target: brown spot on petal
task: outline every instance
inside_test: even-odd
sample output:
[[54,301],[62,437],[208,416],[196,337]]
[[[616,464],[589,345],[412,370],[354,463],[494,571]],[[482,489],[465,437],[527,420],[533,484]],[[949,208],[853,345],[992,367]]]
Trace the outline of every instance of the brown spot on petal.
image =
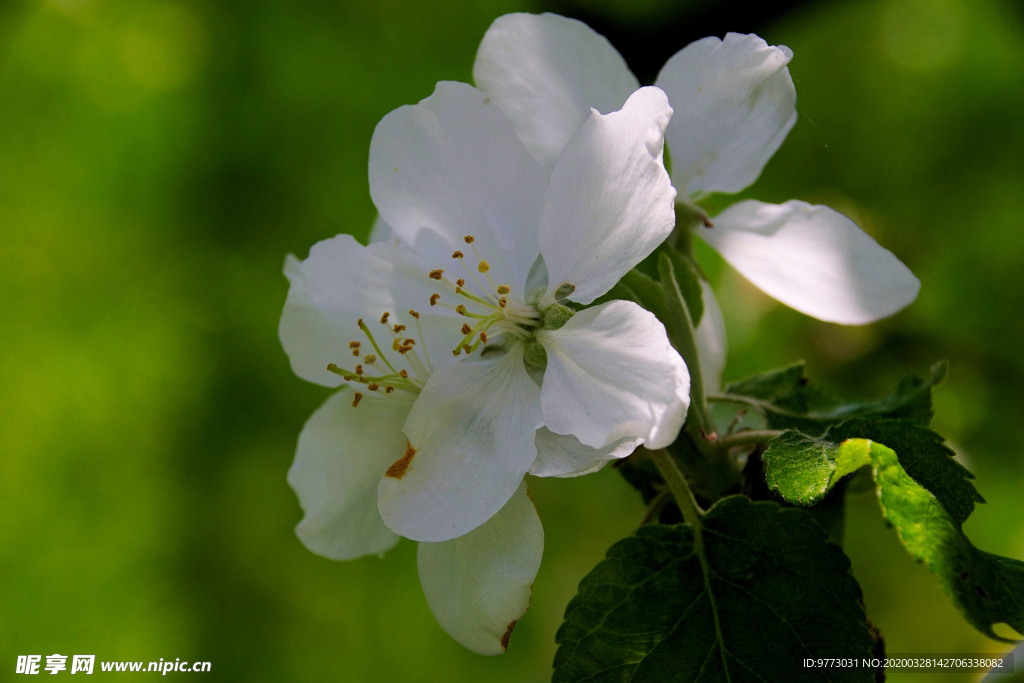
[[398,460],[389,467],[385,474],[386,477],[401,479],[404,475],[417,451],[407,441],[407,448],[405,454]]
[[507,649],[508,643],[514,628],[517,623],[517,620],[512,620],[509,624],[506,631],[502,637],[501,636],[500,644],[503,650]]

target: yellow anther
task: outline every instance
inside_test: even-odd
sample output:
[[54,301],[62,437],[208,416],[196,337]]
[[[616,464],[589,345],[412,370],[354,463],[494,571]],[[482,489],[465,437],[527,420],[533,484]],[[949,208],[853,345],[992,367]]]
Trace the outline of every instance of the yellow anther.
[[403,345],[398,348],[398,353],[402,355],[404,355],[413,349],[412,345]]
[[471,347],[468,345],[464,344],[462,348],[466,354],[467,355],[471,355],[472,351]]
[[510,293],[510,287],[507,285],[499,285],[495,291],[500,295],[502,295]]
[[393,333],[398,334],[406,329],[406,326],[399,324],[397,324],[393,326]]
[[481,260],[479,263],[477,268],[479,273],[487,273],[490,269],[489,263],[485,260]]
[[460,278],[456,280],[456,284],[458,288],[464,287],[465,283],[465,279]]
[[503,309],[507,307],[508,301],[507,297],[501,297],[499,300],[499,306]]
[[435,293],[431,295],[430,300],[430,304],[431,306],[435,306],[440,298],[440,295],[437,293]]
[[367,385],[367,389],[371,391],[377,391],[379,388],[379,384],[376,382],[371,382]]
[[361,342],[357,341],[350,341],[349,343],[349,347],[350,349],[354,348],[358,348],[361,346]]
[[357,321],[357,326],[361,328],[362,328],[366,325],[365,324],[362,318],[359,318]]
[[467,244],[471,244],[475,241],[475,237],[471,235],[464,236],[464,240]]
[[403,369],[399,371],[399,375],[404,379],[408,378],[408,374],[407,370]]
[[480,332],[479,337],[480,341],[486,344],[488,338],[486,332],[481,331],[483,332]]
[[368,364],[372,364],[376,362],[377,361],[377,357],[371,353],[363,358],[364,362]]
[[388,312],[384,312],[380,320],[381,325],[382,324],[387,324],[390,313]]
[[386,394],[390,394],[394,392],[394,387],[389,385],[385,386],[385,392]]
[[355,367],[355,371],[356,375],[362,375],[364,371],[362,365],[356,365]]
[[460,304],[456,306],[456,312],[460,314],[461,315],[467,315],[467,311],[466,307],[462,304]]
[[358,347],[352,349],[352,355],[357,357],[360,355],[361,351]]
[[415,341],[415,340],[411,338],[406,338],[408,339],[403,340],[402,344],[406,346],[414,346],[416,342]]
[[396,351],[398,351],[400,346],[401,346],[400,339],[396,338],[393,341],[392,345],[392,349]]
[[355,392],[354,395],[354,399],[352,403],[352,407],[357,407],[363,397],[363,393]]
[[456,250],[452,255],[453,260],[454,259],[460,259],[464,258],[464,256],[463,252]]
[[472,328],[467,324],[463,324],[461,331],[463,335],[467,335],[471,333],[472,332]]
[[420,318],[420,314],[416,311],[411,309],[410,308],[409,313],[413,318],[418,319]]
[[456,348],[456,349],[452,351],[453,355],[453,356],[458,357],[460,354],[460,348]]
[[436,269],[429,272],[429,276],[431,279],[440,280],[443,275],[443,269]]

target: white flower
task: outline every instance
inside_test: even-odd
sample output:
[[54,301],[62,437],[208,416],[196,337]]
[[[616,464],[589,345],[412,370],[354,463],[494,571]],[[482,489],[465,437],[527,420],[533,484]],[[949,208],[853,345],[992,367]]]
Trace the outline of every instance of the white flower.
[[[655,82],[666,93],[675,112],[665,134],[672,161],[672,178],[681,203],[692,204],[710,193],[737,193],[753,183],[796,121],[795,89],[787,67],[793,53],[787,48],[770,46],[758,36],[728,33],[723,41],[712,36],[692,43],[670,58]],[[747,199],[714,216],[713,228],[698,232],[729,263],[763,291],[795,309],[822,320],[845,324],[865,324],[896,313],[916,298],[920,283],[894,255],[880,246],[847,217],[831,209],[794,200],[777,206]],[[610,43],[581,22],[554,15],[510,14],[495,20],[480,45],[474,69],[476,83],[508,116],[536,158],[550,166],[593,106],[600,111],[615,110],[639,84]]]
[[525,492],[524,475],[576,476],[630,453],[641,441],[658,448],[675,440],[688,408],[689,375],[658,320],[633,303],[614,301],[575,312],[564,303],[590,304],[656,247],[672,230],[674,193],[661,161],[663,131],[671,112],[664,94],[655,88],[639,89],[617,113],[588,116],[551,169],[537,164],[502,113],[480,92],[466,84],[440,83],[431,98],[391,113],[377,126],[370,152],[370,191],[383,219],[375,234],[380,241],[364,247],[345,235],[316,244],[304,262],[289,256],[285,270],[291,284],[278,332],[296,374],[310,381],[340,389],[305,424],[289,479],[306,513],[296,532],[310,550],[337,560],[384,552],[402,535],[419,541],[419,573],[429,604],[443,627],[468,648],[487,654],[503,651],[512,626],[525,610],[542,551],[543,531]]

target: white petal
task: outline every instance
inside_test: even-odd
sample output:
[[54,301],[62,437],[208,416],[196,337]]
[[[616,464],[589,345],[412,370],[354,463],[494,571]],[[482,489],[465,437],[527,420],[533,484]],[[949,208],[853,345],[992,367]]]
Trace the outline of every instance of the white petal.
[[695,337],[705,390],[707,392],[716,392],[720,389],[727,355],[726,331],[722,312],[710,284],[701,279],[704,313],[695,332]]
[[467,534],[453,540],[437,543],[420,543],[418,549],[418,566],[420,579],[428,604],[442,628],[463,646],[481,655],[496,655],[504,652],[513,628],[529,607],[533,583],[541,562],[544,538],[541,522],[527,493],[526,484],[522,483],[502,509],[485,523]]
[[674,208],[675,191],[663,166],[663,134],[672,112],[664,93],[656,88],[646,87],[635,92],[620,111],[605,115],[594,111],[575,137],[566,146],[552,173],[540,226],[540,246],[549,274],[548,300],[561,285],[570,283],[575,289],[569,299],[586,304],[608,291],[621,277],[655,249],[670,233],[675,223]]
[[361,360],[352,356],[349,341],[361,341],[364,353],[374,353],[367,338],[357,325],[359,319],[364,318],[384,351],[395,361],[398,354],[391,352],[392,331],[379,323],[383,312],[390,312],[389,325],[405,324],[407,336],[419,338],[414,321],[407,311],[414,309],[421,313],[420,323],[425,337],[418,341],[418,349],[426,348],[434,361],[445,362],[463,335],[458,331],[463,321],[450,310],[428,305],[436,283],[427,277],[428,270],[409,249],[384,242],[362,247],[349,235],[341,235],[314,245],[308,258],[301,262],[289,255],[284,272],[291,284],[279,327],[279,337],[296,374],[306,380],[328,386],[339,386],[343,378],[326,370],[329,362],[350,369]]
[[631,302],[614,301],[580,311],[558,330],[543,330],[537,334],[548,357],[541,393],[545,424],[553,433],[574,435],[586,446],[602,448],[624,438],[640,438],[650,448],[661,448],[673,443],[685,419],[689,403],[689,376],[685,363],[669,342],[664,326],[654,315]]
[[892,315],[912,302],[918,294],[920,283],[904,264],[865,233],[848,217],[827,207],[793,200],[779,206],[748,200],[736,204],[714,218],[715,228],[700,230],[699,234],[745,277],[768,294],[794,309],[821,320],[850,325],[865,324]]
[[537,458],[530,470],[531,475],[542,477],[575,477],[599,471],[608,461],[624,458],[631,454],[643,440],[638,438],[626,438],[615,441],[603,448],[594,448],[584,445],[574,436],[557,434],[546,428],[541,428],[536,435]]
[[373,223],[367,241],[369,244],[380,243],[389,243],[395,246],[408,246],[401,239],[382,218],[378,214]]
[[371,142],[369,165],[370,194],[383,219],[404,240],[422,255],[436,260],[435,268],[459,267],[450,257],[455,248],[464,250],[475,269],[476,262],[462,238],[473,234],[482,257],[490,263],[492,276],[500,283],[522,287],[538,253],[536,228],[547,175],[529,153],[504,115],[483,93],[464,83],[440,82],[432,95],[416,105],[400,107],[386,115],[377,126]]
[[713,36],[691,43],[668,60],[655,83],[667,93],[675,113],[666,133],[666,140],[671,154],[674,183],[682,198],[691,199],[713,192],[736,193],[754,182],[767,162],[782,143],[796,120],[795,89],[787,67],[793,53],[788,48],[770,46],[758,36],[728,33],[723,41]]
[[536,158],[548,169],[552,168],[565,145],[589,117],[593,108],[603,113],[619,110],[639,84],[621,56],[607,40],[580,21],[548,13],[539,15],[516,13],[502,16],[494,21],[483,38],[477,53],[473,74],[477,87],[486,93],[510,119],[520,137]]
[[534,434],[541,424],[540,390],[524,369],[522,344],[515,344],[509,352],[497,360],[465,360],[437,370],[431,377],[416,402],[403,428],[416,452],[412,458],[396,465],[380,483],[380,513],[389,527],[400,535],[420,541],[445,541],[462,535],[484,523],[509,500],[536,457]]
[[295,460],[288,473],[288,481],[297,494],[305,516],[296,528],[296,534],[306,547],[319,555],[338,560],[352,559],[364,555],[382,553],[397,544],[398,537],[385,526],[378,513],[377,490],[379,481],[390,464],[406,450],[406,440],[401,427],[411,407],[411,401],[398,395],[387,397],[366,395],[357,408],[352,406],[353,392],[346,387],[331,396],[308,420],[300,433]]

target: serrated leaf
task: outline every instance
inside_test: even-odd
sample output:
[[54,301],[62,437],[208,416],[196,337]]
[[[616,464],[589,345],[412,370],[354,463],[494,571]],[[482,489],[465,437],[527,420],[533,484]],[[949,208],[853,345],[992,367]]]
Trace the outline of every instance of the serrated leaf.
[[[850,438],[840,442],[788,433],[770,442],[765,454],[766,476],[770,486],[790,503],[811,504],[825,491],[834,486],[847,474],[867,465],[871,469],[883,514],[909,553],[928,567],[970,623],[989,637],[1002,640],[991,628],[995,624],[1004,622],[1019,632],[1024,632],[1024,562],[989,554],[974,547],[961,529],[962,521],[948,510],[959,510],[960,518],[965,518],[962,496],[965,479],[949,480],[943,471],[922,463],[932,461],[937,455],[922,455],[915,465],[919,475],[926,470],[941,484],[931,491],[910,475],[893,449],[869,439]],[[844,429],[854,429],[856,425],[843,425],[834,438],[842,438]],[[823,490],[819,483],[823,475],[827,479]],[[905,444],[912,442],[912,437],[904,433]],[[808,464],[800,467],[801,458]]]
[[793,429],[814,435],[821,435],[832,425],[852,418],[869,416],[910,420],[926,426],[930,423],[933,413],[930,388],[944,381],[948,366],[943,362],[933,365],[930,378],[924,379],[911,375],[903,377],[891,393],[874,401],[847,401],[831,392],[813,385],[806,377],[803,363],[751,377],[729,385],[725,388],[725,395],[757,408],[764,414],[770,427],[774,429]]
[[[783,681],[790,683],[823,680],[822,671],[803,667],[803,657],[871,658],[874,642],[868,630],[859,587],[849,572],[849,562],[838,546],[828,543],[824,531],[803,511],[735,496],[720,500],[703,518],[699,542],[688,525],[642,527],[635,536],[619,541],[581,583],[578,595],[571,601],[555,640],[561,644],[555,659],[554,683],[683,681],[696,683]],[[827,681],[874,681],[874,671],[859,668],[829,669]]]
[[803,505],[815,505],[842,478],[853,473],[849,468],[867,465],[837,459],[839,444],[851,438],[869,439],[890,446],[898,455],[899,463],[914,480],[933,494],[958,526],[972,514],[976,503],[986,502],[971,482],[975,477],[955,459],[955,454],[945,443],[943,438],[931,430],[909,420],[882,420],[870,418],[859,418],[832,426],[823,437],[817,438],[790,431],[769,441],[763,457],[767,485],[788,501]]

